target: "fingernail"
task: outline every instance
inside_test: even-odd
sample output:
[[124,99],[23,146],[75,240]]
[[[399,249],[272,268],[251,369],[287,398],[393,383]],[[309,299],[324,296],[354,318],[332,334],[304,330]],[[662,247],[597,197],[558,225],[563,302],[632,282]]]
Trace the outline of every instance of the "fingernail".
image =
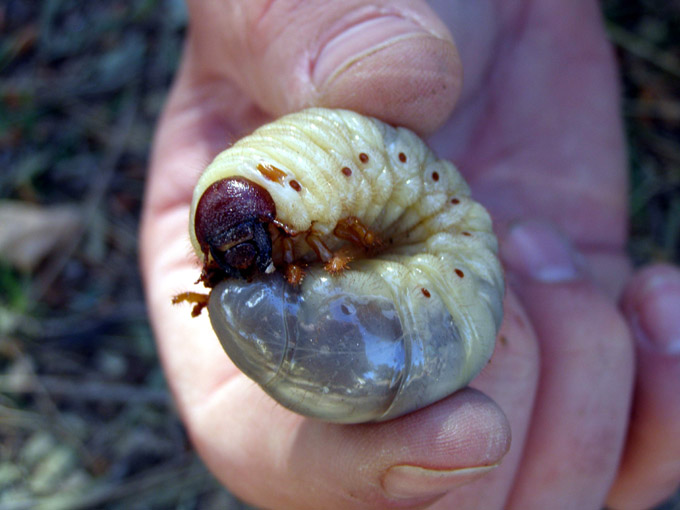
[[436,470],[408,465],[393,466],[388,470],[383,479],[383,488],[391,497],[405,499],[441,495],[455,488],[471,482],[496,468],[498,464],[493,465],[449,470]]
[[398,16],[387,15],[376,18],[366,20],[356,24],[345,30],[326,43],[315,60],[312,78],[317,87],[321,87],[333,77],[362,57],[376,52],[400,40],[417,35],[433,35],[414,22]]
[[680,294],[680,275],[674,270],[657,274],[650,278],[643,286],[636,301],[636,316],[638,325],[642,330],[644,341],[648,341],[653,348],[664,353],[672,355],[680,355]]
[[501,248],[502,257],[508,268],[512,271],[541,282],[550,283],[563,282],[577,279],[579,275],[577,256],[568,240],[549,224],[537,221],[526,221],[512,226],[504,239]]

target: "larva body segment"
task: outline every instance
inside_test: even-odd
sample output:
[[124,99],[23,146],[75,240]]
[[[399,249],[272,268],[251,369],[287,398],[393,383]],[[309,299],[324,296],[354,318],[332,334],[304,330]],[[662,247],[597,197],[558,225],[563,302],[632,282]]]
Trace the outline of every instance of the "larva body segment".
[[[491,356],[502,317],[503,280],[490,218],[482,206],[470,199],[468,186],[450,162],[439,160],[414,133],[346,110],[311,109],[286,116],[261,128],[217,156],[196,184],[190,225],[196,225],[196,205],[211,186],[226,179],[243,178],[268,191],[275,205],[272,258],[277,270],[273,274],[249,273],[247,279],[228,277],[219,282],[210,280],[211,292],[208,308],[212,325],[230,358],[281,404],[302,414],[342,423],[386,420],[428,405],[462,388],[481,370]],[[349,267],[332,273],[317,262],[325,254],[345,251],[351,253]],[[305,277],[291,285],[282,274],[293,256],[295,268],[304,267]],[[191,227],[191,242],[207,268],[210,256]],[[247,232],[239,237],[250,242]]]

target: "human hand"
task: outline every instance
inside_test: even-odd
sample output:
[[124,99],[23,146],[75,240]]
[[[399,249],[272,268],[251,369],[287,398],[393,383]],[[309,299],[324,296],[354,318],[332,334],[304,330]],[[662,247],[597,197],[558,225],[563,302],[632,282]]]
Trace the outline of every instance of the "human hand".
[[[259,506],[281,508],[370,508],[432,504],[432,508],[552,508],[600,508],[620,467],[609,501],[618,508],[645,508],[669,493],[680,478],[678,430],[680,405],[673,383],[680,373],[680,359],[641,339],[640,330],[650,339],[678,338],[679,325],[671,322],[680,301],[680,274],[673,268],[651,268],[634,277],[624,292],[623,314],[640,327],[633,332],[615,302],[630,273],[624,251],[626,222],[625,169],[614,69],[594,2],[433,2],[455,37],[467,78],[462,86],[460,60],[443,23],[419,1],[382,1],[370,8],[363,2],[279,2],[191,2],[192,22],[185,55],[156,138],[142,231],[142,260],[149,304],[159,347],[169,381],[194,444],[215,475],[239,496]],[[497,221],[509,282],[501,339],[489,367],[472,384],[484,393],[468,389],[413,414],[382,424],[339,426],[302,418],[279,407],[235,368],[222,351],[205,316],[195,319],[170,305],[171,296],[186,289],[198,276],[186,233],[191,192],[201,170],[225,146],[270,118],[311,105],[350,108],[426,134],[436,129],[448,116],[460,92],[455,114],[430,140],[437,154],[453,160]],[[629,422],[635,336],[639,347],[635,418]]]

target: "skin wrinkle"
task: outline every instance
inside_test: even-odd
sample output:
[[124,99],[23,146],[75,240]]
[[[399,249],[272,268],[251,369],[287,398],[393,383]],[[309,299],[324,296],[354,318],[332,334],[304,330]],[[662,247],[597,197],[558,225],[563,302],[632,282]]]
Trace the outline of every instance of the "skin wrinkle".
[[[364,59],[381,51],[395,44],[400,42],[427,36],[419,34],[405,34],[400,36],[392,38],[390,40],[378,45],[374,46],[363,52],[346,59],[345,62],[326,78],[324,84],[332,83],[337,76],[348,71],[351,67],[360,62]],[[424,94],[428,94],[428,91],[414,91],[412,98],[415,99],[420,97]],[[431,95],[440,91],[431,91]]]
[[[286,40],[287,31],[292,27],[312,25],[317,18],[309,10],[302,10],[304,18],[297,15],[301,10],[297,5],[302,3],[298,0],[294,2],[278,0],[272,0],[275,5],[271,6],[263,13],[250,23],[247,29],[255,33],[248,38],[250,44],[248,48],[250,55],[258,59],[265,59],[267,54],[273,51],[278,54],[279,50],[274,43],[280,39]],[[282,23],[281,19],[290,20]]]
[[[201,414],[209,414],[222,405],[221,401],[224,397],[223,394],[228,394],[233,386],[238,386],[240,384],[247,384],[256,385],[243,374],[237,370],[232,370],[221,378],[215,380],[211,387],[207,388],[202,398],[191,403],[192,413],[195,411],[195,419],[200,419]],[[266,395],[262,395],[261,398],[267,400]],[[276,406],[274,402],[271,403]]]
[[[287,7],[286,11],[300,11],[299,7],[306,0],[267,0],[261,11],[255,17],[253,25],[256,28],[263,24],[272,16],[276,17],[276,13],[272,13],[275,6],[286,5]],[[281,24],[282,29],[287,24]]]
[[[310,50],[309,71],[310,76],[314,76],[317,62],[325,48],[340,35],[347,32],[368,21],[391,17],[398,18],[413,23],[417,27],[433,36],[442,39],[442,34],[435,31],[418,16],[414,16],[412,12],[394,7],[376,6],[366,6],[360,11],[351,11],[349,16],[341,18],[318,36],[316,43]],[[338,70],[333,73],[326,79],[325,83],[331,82],[338,73],[343,71],[349,67],[351,62],[377,52],[401,38],[387,40],[382,44],[373,47],[361,54],[350,57]]]
[[[422,38],[427,36],[419,34],[405,34],[405,35],[392,39],[387,43],[371,48],[363,53],[346,61],[341,67],[328,78],[327,82],[332,82],[337,76],[346,72],[353,67],[355,67],[354,73],[358,78],[365,74],[367,79],[371,77],[371,70],[355,69],[358,67],[363,67],[363,60],[398,42],[408,41],[410,39],[415,39]],[[403,96],[402,100],[407,103],[430,96],[435,96],[442,91],[435,89],[420,89],[414,88],[413,92],[407,96]],[[428,81],[429,76],[422,73],[419,77],[421,81]],[[433,76],[437,76],[436,71]]]

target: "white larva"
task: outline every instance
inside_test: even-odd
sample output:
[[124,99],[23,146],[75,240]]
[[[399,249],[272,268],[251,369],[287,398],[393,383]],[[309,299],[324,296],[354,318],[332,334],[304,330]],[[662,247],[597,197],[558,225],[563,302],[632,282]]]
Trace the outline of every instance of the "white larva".
[[[315,108],[292,114],[264,126],[216,157],[200,178],[193,196],[190,234],[195,251],[204,263],[203,281],[212,288],[207,309],[214,329],[225,350],[238,367],[284,406],[302,414],[336,422],[348,423],[387,420],[430,404],[462,388],[482,369],[492,354],[501,320],[504,285],[490,218],[484,208],[470,198],[468,186],[451,163],[438,159],[414,133],[349,111]],[[236,182],[235,177],[257,184],[257,203],[274,204],[275,212],[263,213],[267,206],[250,206],[250,191],[228,191],[225,199],[215,183]],[[226,212],[214,213],[215,203]]]

